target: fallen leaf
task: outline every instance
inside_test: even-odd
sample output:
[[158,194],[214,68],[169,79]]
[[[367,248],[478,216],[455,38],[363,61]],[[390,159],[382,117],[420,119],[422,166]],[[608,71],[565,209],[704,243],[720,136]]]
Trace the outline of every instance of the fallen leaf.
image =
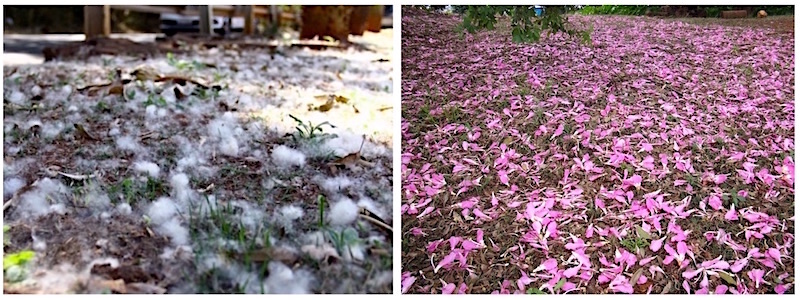
[[176,96],[178,100],[183,100],[188,96],[178,87],[180,86],[175,86],[173,89],[173,91]]
[[669,281],[662,290],[661,294],[667,294],[672,291],[671,290],[673,285],[672,281]]
[[637,235],[642,238],[648,239],[652,239],[651,235],[647,232],[641,227],[637,225],[636,226]]
[[328,164],[331,166],[341,165],[350,166],[359,165],[367,167],[374,167],[375,164],[371,162],[365,160],[361,157],[360,153],[363,147],[366,137],[364,134],[362,137],[363,139],[360,147],[358,151],[349,154],[334,161]]
[[726,272],[722,271],[719,271],[717,272],[720,278],[724,280],[728,283],[732,285],[736,285],[736,281],[731,277],[731,275]]
[[127,289],[124,280],[120,279],[116,280],[102,280],[98,282],[97,282],[100,286],[100,287],[109,289],[110,291],[122,294],[126,294],[127,293]]
[[126,286],[128,294],[163,294],[167,292],[167,289],[159,286],[147,283],[140,283],[128,283]]
[[93,178],[97,176],[96,174],[88,175],[79,175],[66,173],[58,171],[56,172],[61,175],[69,178],[75,180],[81,180],[79,181],[85,180],[91,178]]
[[632,287],[633,286],[637,285],[637,283],[642,274],[643,270],[644,270],[643,268],[639,268],[632,276],[630,279],[629,283]]
[[334,96],[335,101],[341,103],[345,104],[349,102],[349,99],[343,96],[335,95],[337,96]]
[[558,290],[562,288],[566,282],[566,278],[561,278],[563,279],[559,280],[557,284],[555,285],[554,290]]
[[328,98],[327,102],[324,104],[313,108],[310,110],[317,110],[322,112],[326,112],[332,109],[335,103],[333,98]]
[[392,231],[392,226],[387,223],[378,216],[365,208],[361,208],[359,215],[361,217],[374,225],[375,225],[387,232],[391,235]]
[[77,131],[78,137],[85,139],[94,140],[94,141],[99,140],[99,139],[95,137],[88,133],[88,132],[81,124],[75,123],[74,122],[74,127]]

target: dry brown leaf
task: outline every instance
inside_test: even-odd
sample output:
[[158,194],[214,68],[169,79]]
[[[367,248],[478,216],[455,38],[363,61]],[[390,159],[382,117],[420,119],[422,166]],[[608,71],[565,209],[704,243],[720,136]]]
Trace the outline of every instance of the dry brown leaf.
[[349,99],[343,96],[335,95],[334,97],[336,102],[342,103],[345,104],[349,102]]
[[161,76],[155,69],[145,66],[143,66],[136,69],[132,72],[129,74],[138,80],[143,81],[155,81],[160,78],[161,78]]
[[672,291],[671,290],[673,285],[672,281],[669,281],[663,289],[661,293],[662,294],[667,294]]
[[85,175],[71,174],[58,171],[56,172],[61,175],[69,178],[74,180],[81,181],[91,178],[93,178],[97,176],[97,174]]
[[357,109],[355,105],[352,105],[353,108],[355,113],[360,113],[358,109]]
[[183,100],[188,96],[178,87],[180,86],[175,86],[173,89],[174,94],[175,94],[177,99],[179,100]]
[[326,103],[316,107],[313,107],[309,110],[317,110],[322,112],[326,112],[332,109],[335,103],[335,101],[332,97],[328,96],[324,96],[328,98],[327,99]]
[[391,236],[393,231],[392,226],[387,223],[378,216],[365,208],[361,208],[359,215],[362,218],[375,225],[385,231]]
[[128,293],[133,294],[163,294],[167,292],[167,289],[159,286],[147,283],[140,283],[128,283],[126,286]]
[[81,124],[75,123],[74,124],[74,128],[76,129],[78,137],[85,139],[94,140],[99,140],[99,139],[95,137],[88,133],[88,132]]
[[127,289],[124,280],[120,279],[116,280],[102,280],[95,282],[98,284],[100,288],[104,288],[116,293],[125,294],[127,293]]
[[643,270],[643,268],[639,268],[631,277],[629,283],[632,286],[636,286],[638,281],[642,274]]
[[361,157],[360,153],[363,147],[363,145],[366,139],[366,135],[362,135],[362,142],[360,147],[358,151],[349,154],[328,164],[334,166],[339,165],[350,166],[359,165],[372,168],[376,165],[373,163],[365,160]]
[[153,131],[147,131],[138,135],[138,139],[141,141],[143,141],[147,139],[154,139],[158,137],[159,136],[157,132]]

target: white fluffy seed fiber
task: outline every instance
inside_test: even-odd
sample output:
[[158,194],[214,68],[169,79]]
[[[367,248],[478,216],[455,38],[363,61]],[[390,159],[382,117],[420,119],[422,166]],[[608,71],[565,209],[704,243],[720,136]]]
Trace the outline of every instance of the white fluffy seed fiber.
[[329,221],[331,225],[345,225],[350,224],[355,221],[358,215],[359,207],[351,200],[346,198],[339,201],[332,205],[330,213],[328,215]]
[[151,177],[155,178],[159,177],[160,171],[160,169],[158,165],[152,162],[142,161],[140,162],[136,162],[134,165],[134,169],[139,172],[142,173],[146,173]]
[[306,156],[301,152],[283,145],[281,145],[274,148],[271,155],[273,162],[277,165],[281,167],[301,166],[305,165],[306,161]]

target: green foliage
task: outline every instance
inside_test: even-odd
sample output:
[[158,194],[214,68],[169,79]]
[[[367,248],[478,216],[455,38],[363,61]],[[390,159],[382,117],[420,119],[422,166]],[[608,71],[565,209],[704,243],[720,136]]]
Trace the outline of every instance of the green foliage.
[[[294,116],[290,114],[289,116],[297,123],[296,130],[295,134],[291,136],[296,140],[299,138],[302,139],[311,140],[325,135],[322,126],[327,125],[333,128],[337,127],[326,121],[317,125],[313,125],[310,121],[306,123]],[[318,131],[321,134],[317,134]]]
[[528,293],[526,294],[535,294],[542,295],[546,294],[545,292],[537,288],[530,287],[526,292]]
[[144,103],[145,108],[146,107],[150,105],[155,105],[159,107],[166,107],[168,103],[164,97],[160,95],[156,95],[150,94],[147,99]]
[[24,250],[26,251],[21,251],[16,253],[12,253],[4,256],[3,265],[3,269],[5,270],[12,266],[23,266],[33,259],[35,256],[35,252],[28,250]]
[[490,6],[468,6],[462,20],[462,26],[471,34],[484,29],[493,30],[497,20],[495,16],[497,12],[498,7]]
[[28,250],[18,252],[5,255],[3,261],[4,281],[11,282],[18,282],[24,280],[27,274],[26,269],[27,264],[35,258],[35,252]]
[[327,232],[330,240],[339,253],[344,253],[344,251],[349,249],[349,247],[358,245],[362,243],[358,233],[353,227],[349,227],[345,229],[338,232],[331,229],[330,228]]
[[620,240],[620,244],[628,250],[635,253],[639,249],[645,249],[649,244],[647,238],[643,237],[636,235],[638,236],[629,236],[624,239]]
[[191,70],[200,70],[205,68],[206,66],[205,64],[195,61],[194,60],[190,62],[176,59],[172,52],[168,52],[166,55],[167,61],[168,64],[182,71]]
[[656,10],[660,8],[660,6],[638,5],[588,5],[582,7],[579,11],[580,14],[591,15],[643,15],[649,10]]
[[567,26],[568,21],[564,14],[570,8],[562,6],[548,6],[541,17],[536,17],[533,6],[519,5],[521,6],[468,6],[462,18],[462,26],[470,33],[474,33],[480,30],[493,30],[497,22],[496,14],[507,15],[511,16],[512,37],[512,41],[516,43],[525,43],[538,42],[545,31],[549,37],[549,35],[556,32],[564,32],[571,36],[579,36],[583,42],[587,44],[591,42],[590,37],[590,33],[591,29],[587,31],[580,31]]
[[119,182],[110,186],[108,190],[109,198],[114,202],[121,198],[128,204],[132,204],[137,201],[142,199],[153,200],[167,193],[167,187],[160,180],[148,176],[146,182],[141,182],[131,177],[126,178]]

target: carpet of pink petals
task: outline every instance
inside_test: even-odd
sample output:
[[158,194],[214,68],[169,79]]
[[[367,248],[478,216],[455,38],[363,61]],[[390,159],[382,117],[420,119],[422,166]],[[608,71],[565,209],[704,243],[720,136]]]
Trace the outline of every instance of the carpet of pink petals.
[[794,34],[754,28],[701,25],[643,17],[599,16],[569,16],[573,26],[592,30],[590,46],[563,34],[555,34],[538,43],[512,44],[508,21],[501,21],[497,29],[472,35],[457,32],[459,17],[408,8],[402,12],[402,220],[403,226],[402,293],[684,293],[701,294],[794,293]]

